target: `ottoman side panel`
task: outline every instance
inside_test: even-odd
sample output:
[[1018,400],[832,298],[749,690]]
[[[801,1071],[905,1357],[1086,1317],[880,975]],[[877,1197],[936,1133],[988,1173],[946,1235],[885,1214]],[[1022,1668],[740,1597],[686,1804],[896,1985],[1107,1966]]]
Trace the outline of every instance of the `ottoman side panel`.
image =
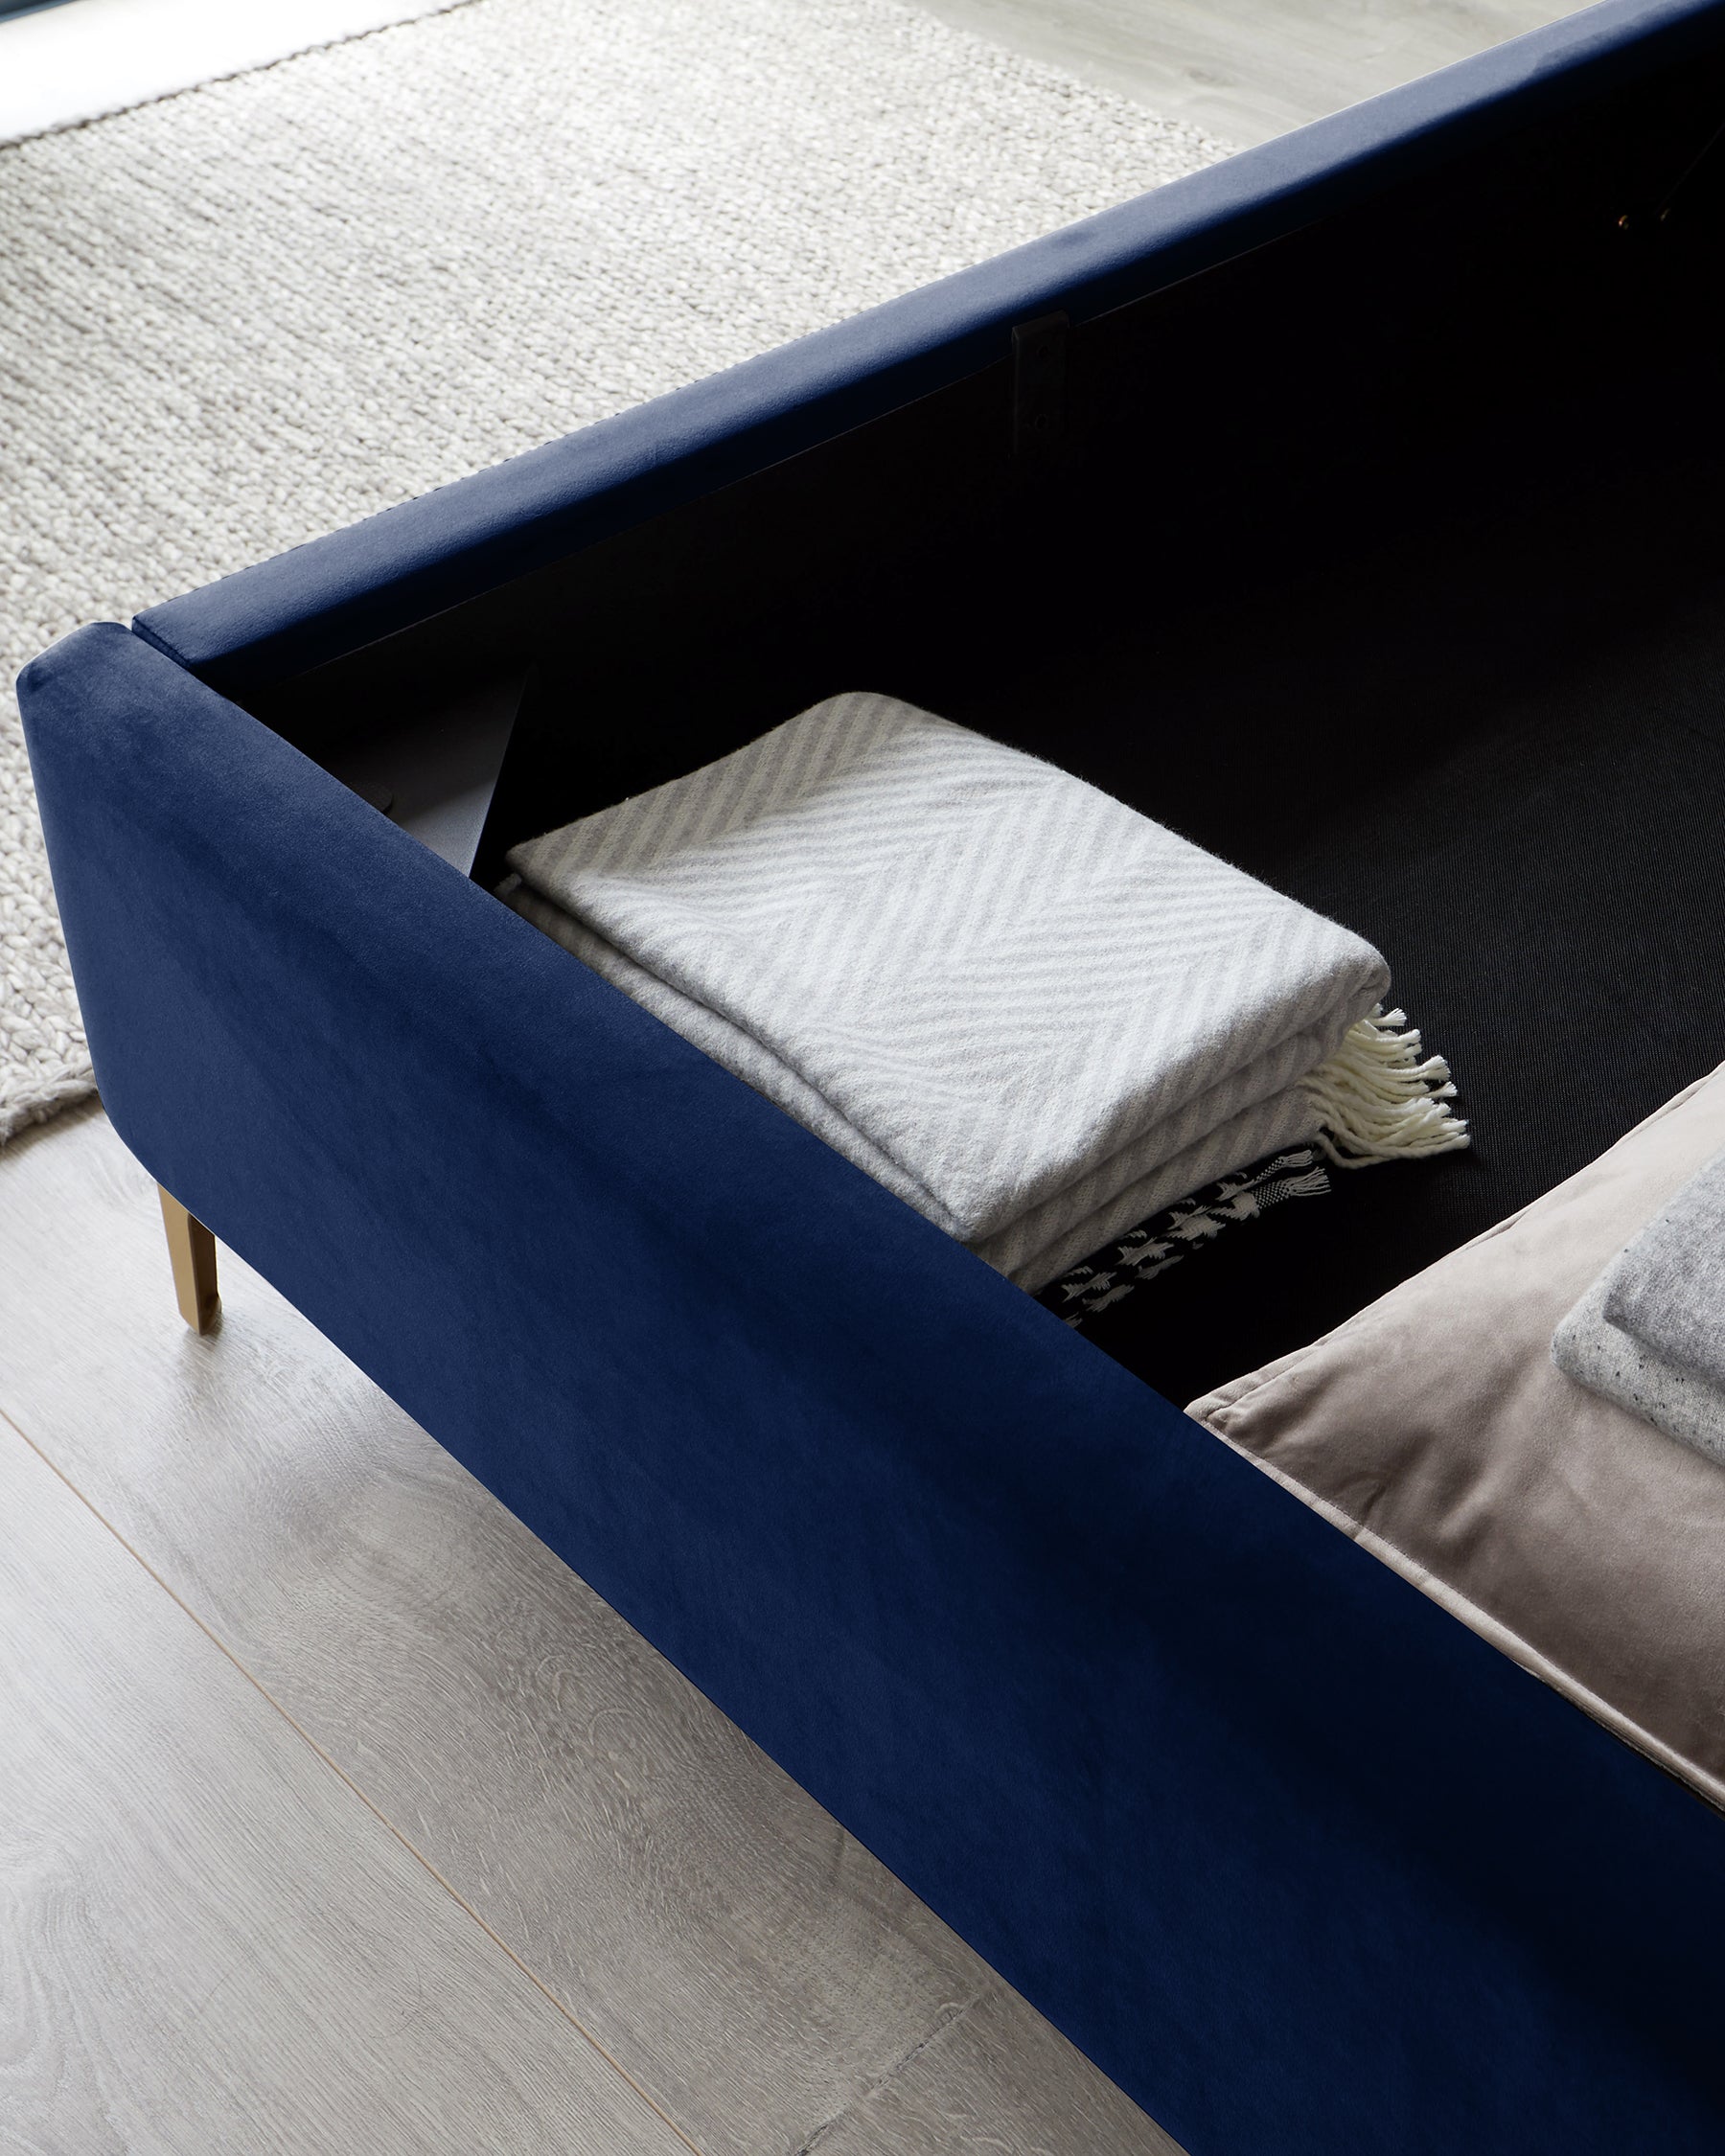
[[1725,1933],[1725,1824],[886,1193],[142,639],[110,626],[78,632],[29,668],[21,687],[52,860],[104,1097],[118,1128],[150,1171],[264,1273],[1196,2155],[1716,2149],[1725,2134],[1717,1941]]

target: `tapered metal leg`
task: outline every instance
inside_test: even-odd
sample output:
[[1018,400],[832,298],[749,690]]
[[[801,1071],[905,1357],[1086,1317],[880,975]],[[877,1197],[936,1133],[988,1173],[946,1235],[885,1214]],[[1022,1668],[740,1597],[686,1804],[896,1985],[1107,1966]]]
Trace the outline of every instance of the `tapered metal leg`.
[[158,1186],[179,1311],[188,1325],[201,1336],[212,1328],[219,1310],[216,1242],[213,1234],[165,1189]]

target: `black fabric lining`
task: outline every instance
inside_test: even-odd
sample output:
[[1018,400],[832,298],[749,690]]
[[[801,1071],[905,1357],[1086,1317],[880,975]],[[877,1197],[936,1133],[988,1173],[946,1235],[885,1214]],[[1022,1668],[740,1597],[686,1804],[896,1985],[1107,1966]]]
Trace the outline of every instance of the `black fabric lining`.
[[1475,1141],[1467,1153],[1337,1175],[1330,1204],[1275,1208],[1256,1227],[1090,1320],[1086,1335],[1179,1404],[1300,1345],[1578,1169],[1725,1054],[1725,553],[1699,485],[1685,514],[1663,486],[1644,486],[1577,507],[1442,533],[1365,565],[1330,570],[1251,613],[1222,612],[1175,631],[1148,625],[1024,680],[1010,699],[954,714],[1047,755],[1375,942],[1392,964],[1394,998],[1451,1066]]

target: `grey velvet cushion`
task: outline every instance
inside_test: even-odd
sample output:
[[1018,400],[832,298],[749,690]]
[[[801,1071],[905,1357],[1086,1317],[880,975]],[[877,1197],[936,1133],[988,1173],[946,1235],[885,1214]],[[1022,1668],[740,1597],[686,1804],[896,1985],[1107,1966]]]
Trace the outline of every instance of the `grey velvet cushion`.
[[1636,1413],[1572,1382],[1552,1362],[1555,1329],[1615,1254],[1725,1143],[1725,1068],[1687,1089],[1575,1178],[1373,1303],[1328,1336],[1193,1403],[1189,1412],[1471,1626],[1712,1799],[1725,1804],[1725,1470],[1672,1440]]

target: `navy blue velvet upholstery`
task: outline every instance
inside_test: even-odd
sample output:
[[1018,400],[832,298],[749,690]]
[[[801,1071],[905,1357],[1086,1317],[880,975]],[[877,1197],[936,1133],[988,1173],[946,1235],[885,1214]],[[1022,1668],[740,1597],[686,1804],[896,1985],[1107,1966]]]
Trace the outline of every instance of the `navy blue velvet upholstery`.
[[1058,309],[1078,323],[1235,257],[1503,132],[1717,45],[1725,0],[1608,0],[1601,5],[1290,134],[830,329],[140,614],[139,632],[214,684],[235,695],[310,668],[766,467],[1004,358],[1012,325]]
[[125,629],[82,630],[31,666],[21,690],[58,887],[108,1111],[148,1168],[272,1281],[1198,2156],[1713,2152],[1725,2145],[1720,1942],[1725,1937],[1725,1824],[1019,1293],[392,826],[257,722]]
[[[1060,306],[1080,322],[1258,246],[1540,116],[1725,46],[1725,0],[1616,0],[790,348],[181,599],[57,645],[20,683],[50,853],[104,1096],[120,1133],[152,1173],[263,1273],[1198,2156],[1546,2156],[1725,2148],[1725,1824],[888,1195],[421,847],[219,692],[294,696],[295,677],[1004,359],[1009,325]],[[1501,284],[1484,279],[1456,349],[1499,353]],[[1373,280],[1394,212],[1365,219],[1359,278]],[[1465,229],[1442,291],[1470,292]]]

